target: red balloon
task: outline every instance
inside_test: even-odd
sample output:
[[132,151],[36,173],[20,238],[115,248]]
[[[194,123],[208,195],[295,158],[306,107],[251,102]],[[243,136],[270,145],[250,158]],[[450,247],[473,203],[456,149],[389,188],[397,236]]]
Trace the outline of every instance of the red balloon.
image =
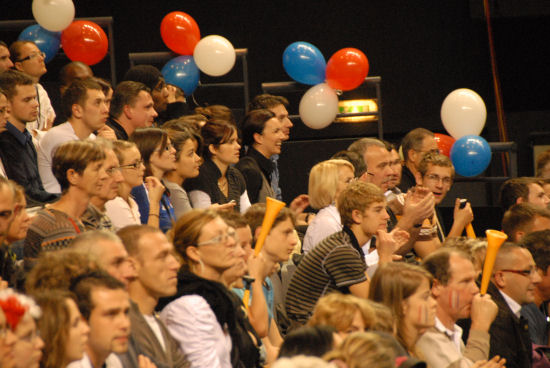
[[195,47],[200,39],[200,32],[197,22],[189,15],[180,11],[175,11],[166,15],[162,21],[160,29],[161,36],[166,46],[174,52],[181,55],[192,55]]
[[434,136],[435,139],[439,150],[441,154],[443,154],[448,157],[450,157],[450,152],[452,147],[455,142],[454,138],[445,134],[435,133]]
[[108,49],[108,39],[106,34],[100,26],[94,22],[79,20],[71,23],[61,34],[61,43],[64,51],[68,58],[73,61],[80,61],[88,65],[94,65],[101,61],[107,53]]
[[361,85],[368,74],[369,64],[367,57],[362,51],[354,48],[344,48],[332,55],[327,64],[326,71],[326,82],[331,88],[346,91],[354,89]]

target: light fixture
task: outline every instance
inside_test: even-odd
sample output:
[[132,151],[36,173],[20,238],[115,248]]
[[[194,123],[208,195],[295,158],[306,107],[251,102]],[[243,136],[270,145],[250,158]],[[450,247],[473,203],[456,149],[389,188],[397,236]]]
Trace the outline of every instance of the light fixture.
[[[374,113],[378,112],[378,105],[376,99],[357,99],[355,100],[345,100],[339,101],[338,105],[339,113],[342,114],[365,113]],[[339,117],[334,121],[337,123],[354,123],[372,121],[378,120],[376,115],[368,115],[366,116],[353,116]]]

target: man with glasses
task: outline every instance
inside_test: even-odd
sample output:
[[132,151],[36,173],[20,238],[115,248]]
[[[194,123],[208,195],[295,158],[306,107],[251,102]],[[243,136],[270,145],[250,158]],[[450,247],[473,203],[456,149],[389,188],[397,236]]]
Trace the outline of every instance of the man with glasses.
[[408,190],[416,185],[415,178],[418,171],[418,167],[422,159],[423,155],[429,152],[436,153],[438,152],[438,147],[434,137],[434,133],[424,128],[416,128],[406,134],[402,141],[401,146],[404,162],[401,183],[399,187],[403,193],[408,191]]
[[415,245],[415,249],[418,255],[422,258],[440,247],[446,236],[451,237],[457,237],[461,236],[465,228],[473,219],[473,214],[470,204],[467,202],[464,208],[460,208],[460,198],[456,198],[455,203],[453,224],[447,236],[437,207],[443,200],[451,188],[453,181],[455,172],[451,161],[447,156],[437,153],[430,152],[424,155],[418,166],[418,170],[415,175],[417,184],[427,188],[432,192],[435,199],[435,211],[433,216],[422,226],[419,237]]
[[16,70],[8,70],[0,74],[0,88],[6,95],[10,112],[6,126],[6,131],[0,133],[0,157],[3,163],[8,178],[13,180],[24,187],[27,201],[31,205],[39,205],[56,200],[58,196],[50,193],[45,190],[39,174],[36,149],[32,141],[32,136],[26,128],[27,123],[37,119],[38,111],[37,93],[32,79],[26,74]]
[[151,95],[151,90],[143,83],[131,81],[124,81],[117,85],[112,98],[110,107],[109,118],[106,124],[115,131],[117,139],[127,141],[134,131],[138,128],[152,127],[155,119],[158,115],[154,106],[154,101]]
[[9,50],[14,64],[14,68],[28,75],[32,78],[35,85],[39,107],[39,113],[36,120],[30,124],[29,128],[36,130],[48,130],[52,125],[56,115],[47,92],[39,82],[40,79],[47,71],[45,63],[45,54],[37,46],[33,41],[16,41],[10,45]]
[[65,116],[69,116],[68,121],[49,130],[40,141],[38,145],[38,166],[41,178],[46,190],[52,193],[61,193],[61,189],[58,182],[52,172],[52,158],[56,149],[63,143],[74,140],[96,139],[94,133],[104,128],[106,120],[108,116],[108,109],[105,100],[105,96],[100,85],[96,82],[90,79],[83,80],[75,80],[65,91],[62,98],[62,105],[65,112]]
[[492,278],[487,292],[498,306],[499,312],[489,331],[490,335],[490,356],[498,355],[506,359],[506,368],[526,368],[531,367],[532,353],[528,322],[520,313],[522,306],[534,302],[535,290],[541,279],[532,256],[527,249],[511,243],[504,243],[499,250],[495,261]]

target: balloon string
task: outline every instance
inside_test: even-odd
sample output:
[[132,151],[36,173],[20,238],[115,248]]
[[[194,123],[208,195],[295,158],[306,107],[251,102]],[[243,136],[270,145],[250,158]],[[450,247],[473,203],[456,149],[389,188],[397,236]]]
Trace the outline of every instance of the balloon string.
[[[496,60],[496,56],[491,21],[489,2],[489,0],[483,0],[484,11],[486,20],[491,64],[496,105],[499,139],[500,142],[507,142],[508,138],[506,120],[504,114],[501,89]],[[501,154],[503,172],[504,176],[508,176],[508,166],[509,158],[507,152]]]

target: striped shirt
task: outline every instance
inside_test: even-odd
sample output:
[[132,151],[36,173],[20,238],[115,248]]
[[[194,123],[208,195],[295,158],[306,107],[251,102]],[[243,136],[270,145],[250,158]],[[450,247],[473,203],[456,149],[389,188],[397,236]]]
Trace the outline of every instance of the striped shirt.
[[345,227],[342,231],[333,234],[323,240],[309,252],[305,256],[299,264],[291,280],[286,297],[285,306],[288,317],[293,321],[303,324],[307,322],[313,311],[315,305],[319,298],[333,291],[349,293],[349,286],[363,282],[367,280],[365,273],[367,268],[364,258],[364,254],[350,228]]

